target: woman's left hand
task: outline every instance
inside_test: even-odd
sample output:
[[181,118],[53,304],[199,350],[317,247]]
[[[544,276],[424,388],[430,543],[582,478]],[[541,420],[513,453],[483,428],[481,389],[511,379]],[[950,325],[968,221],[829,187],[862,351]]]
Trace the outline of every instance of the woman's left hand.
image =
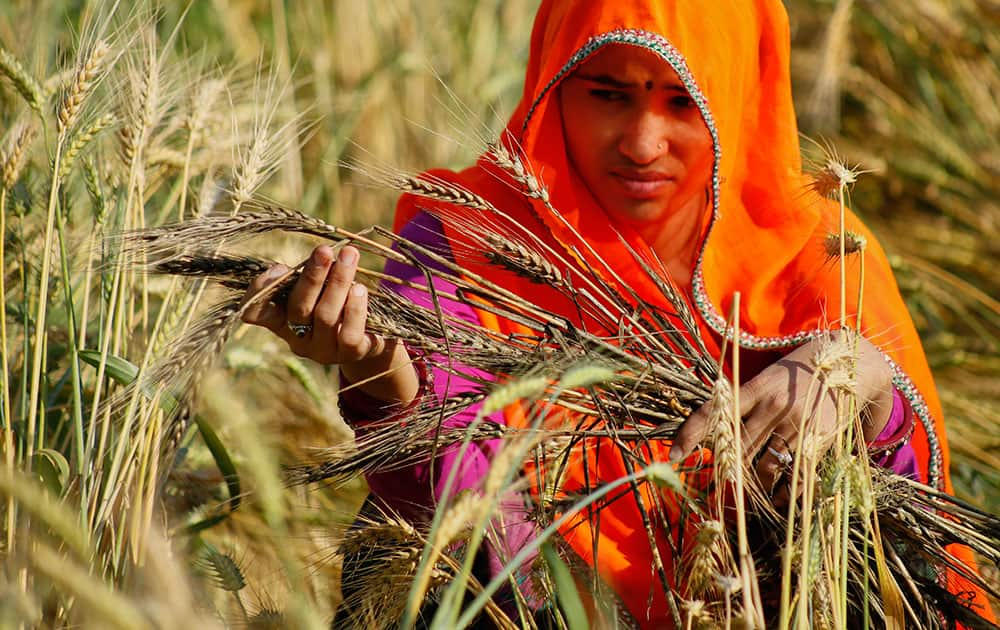
[[[807,342],[766,368],[739,389],[740,413],[743,420],[743,450],[747,460],[756,461],[755,470],[763,488],[770,491],[776,504],[787,502],[787,493],[774,492],[782,473],[790,466],[803,417],[807,418],[808,435],[820,441],[820,453],[825,452],[833,443],[841,427],[838,418],[835,394],[831,392],[819,399],[822,388],[816,380],[815,357],[831,344],[842,343],[831,337]],[[893,402],[891,370],[878,349],[862,337],[858,337],[855,388],[860,408],[867,408],[867,421],[863,425],[865,439],[872,442],[887,424]],[[679,429],[670,452],[671,460],[678,461],[688,456],[705,437],[709,429],[711,408],[708,402],[691,415]]]

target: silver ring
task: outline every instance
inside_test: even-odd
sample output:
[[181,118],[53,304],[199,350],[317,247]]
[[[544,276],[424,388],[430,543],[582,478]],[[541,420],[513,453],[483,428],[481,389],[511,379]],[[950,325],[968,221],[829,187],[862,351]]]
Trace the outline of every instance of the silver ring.
[[294,335],[299,338],[303,338],[310,333],[313,327],[312,324],[296,324],[289,322],[287,324],[288,329],[291,330]]
[[789,452],[785,451],[779,451],[768,445],[767,451],[777,459],[779,463],[785,466],[789,466],[793,461],[793,456]]

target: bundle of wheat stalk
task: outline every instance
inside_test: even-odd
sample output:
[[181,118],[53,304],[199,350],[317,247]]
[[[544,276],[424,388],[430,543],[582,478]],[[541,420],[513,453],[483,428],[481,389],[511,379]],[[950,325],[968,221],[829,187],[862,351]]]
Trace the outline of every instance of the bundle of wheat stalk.
[[[183,435],[199,369],[211,364],[241,320],[244,292],[270,261],[228,251],[252,237],[274,231],[310,235],[420,269],[427,282],[407,285],[428,293],[430,309],[404,301],[390,286],[403,281],[365,268],[359,272],[372,282],[368,330],[402,340],[430,365],[478,383],[478,390],[441,400],[431,396],[379,425],[351,446],[332,449],[317,461],[290,467],[288,481],[297,484],[344,479],[359,473],[389,471],[424,461],[447,446],[500,438],[505,445],[479,496],[460,495],[440,504],[431,524],[404,524],[394,517],[363,525],[344,545],[362,548],[359,537],[391,530],[397,542],[378,551],[379,561],[349,574],[351,594],[373,593],[377,600],[353,601],[357,622],[382,627],[415,622],[427,601],[434,601],[433,621],[441,627],[463,626],[483,611],[500,626],[524,627],[529,593],[514,597],[520,613],[507,620],[491,598],[501,587],[524,583],[511,577],[539,548],[548,551],[530,565],[532,590],[557,593],[560,606],[550,612],[567,624],[580,613],[561,578],[567,562],[580,565],[554,535],[580,514],[599,520],[601,507],[627,495],[636,500],[647,532],[655,571],[677,627],[702,627],[738,621],[760,626],[766,616],[780,615],[781,625],[890,626],[904,619],[920,627],[993,627],[943,584],[944,575],[955,572],[995,596],[989,585],[955,559],[946,548],[957,541],[970,546],[991,564],[1000,563],[1000,519],[903,477],[868,466],[853,418],[847,418],[838,456],[807,447],[791,478],[802,490],[801,509],[778,513],[738,452],[739,419],[733,410],[731,386],[700,340],[694,315],[653,255],[631,251],[673,312],[665,312],[644,301],[619,277],[613,284],[579,261],[595,259],[556,252],[484,198],[433,178],[389,173],[379,178],[397,189],[448,204],[433,206],[442,221],[462,221],[446,208],[463,205],[479,210],[482,221],[461,223],[465,237],[449,258],[378,226],[355,233],[283,207],[243,199],[238,212],[215,214],[184,223],[125,233],[114,244],[134,266],[146,272],[208,279],[220,287],[221,299],[117,400],[127,400],[138,390],[177,400],[167,433]],[[648,460],[635,445],[672,438],[682,420],[709,400],[715,411],[708,446],[717,451],[714,466],[701,465],[711,481],[695,488],[667,464]],[[528,497],[539,534],[488,584],[477,583],[471,569],[511,491]],[[581,316],[618,335],[602,335],[546,310],[471,271],[462,261],[483,260],[551,287],[572,301]],[[597,480],[572,493],[561,489],[559,471],[590,439],[611,437],[630,473],[626,478]],[[663,507],[644,490],[651,484],[665,485],[672,498],[683,503],[697,541],[667,556],[657,543]],[[816,358],[817,391],[851,393],[852,338],[847,334],[832,338]],[[442,300],[461,302],[516,323],[531,333],[511,337],[449,315],[439,307]],[[548,203],[546,192],[513,150],[494,144],[490,155],[524,194]],[[511,428],[488,417],[511,404],[523,405],[531,422],[527,428]],[[252,299],[284,302],[299,271],[298,267]],[[461,430],[442,426],[446,419],[481,402],[475,423]],[[725,525],[725,487],[735,487],[737,525]],[[407,585],[405,605],[385,590],[386,575]],[[522,470],[531,462],[536,491],[526,493]],[[595,578],[591,583],[595,602],[613,599]],[[440,280],[455,288],[446,294],[436,287]],[[626,619],[620,605],[607,614]],[[685,470],[687,480],[699,478],[698,470]],[[582,238],[568,249],[588,247]]]

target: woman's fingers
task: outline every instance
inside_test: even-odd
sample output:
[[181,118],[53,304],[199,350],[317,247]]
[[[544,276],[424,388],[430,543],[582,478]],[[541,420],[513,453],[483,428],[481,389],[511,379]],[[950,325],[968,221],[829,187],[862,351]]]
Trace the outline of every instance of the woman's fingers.
[[339,356],[340,352],[338,335],[349,293],[354,282],[357,266],[358,252],[354,247],[347,246],[340,250],[335,263],[330,266],[321,295],[314,306],[312,317],[314,340],[318,350]]
[[[286,308],[287,321],[290,326],[301,325],[313,325],[313,313],[326,281],[328,273],[333,262],[333,250],[328,246],[320,246],[315,249],[303,266],[301,274],[290,292]],[[302,335],[303,339],[309,335]]]
[[386,346],[382,339],[365,331],[367,318],[367,289],[354,283],[360,253],[356,248],[348,246],[341,249],[335,262],[332,248],[322,245],[315,249],[308,260],[303,264],[301,273],[291,290],[286,306],[278,306],[259,296],[260,292],[289,273],[289,268],[283,265],[276,265],[252,281],[242,302],[246,305],[242,318],[245,322],[266,327],[286,341],[296,354],[327,364],[336,364],[359,360],[380,352]]
[[766,447],[767,443],[775,433],[786,435],[794,435],[798,425],[798,419],[791,419],[797,415],[796,407],[775,396],[762,398],[757,405],[750,409],[745,417],[742,435],[742,445],[745,458],[749,460],[755,457]]
[[763,452],[757,461],[755,470],[762,487],[772,498],[775,494],[776,488],[782,480],[782,476],[789,471],[794,460],[794,456],[791,451],[788,439],[784,436],[774,433],[767,442]]
[[[836,401],[832,394],[817,384],[810,361],[816,350],[817,342],[811,342],[793,351],[769,366],[739,389],[742,444],[746,461],[751,462],[764,490],[769,493],[776,506],[787,505],[789,498],[787,482],[794,459],[793,448],[802,432],[806,443],[820,454],[830,444],[840,425]],[[678,430],[670,454],[671,461],[680,461],[689,455],[711,430],[712,413],[708,404],[694,413]]]
[[241,317],[244,322],[264,327],[281,336],[285,325],[286,318],[284,309],[280,306],[274,304],[267,298],[257,295],[262,291],[277,281],[288,272],[289,268],[281,264],[277,264],[255,278],[251,283],[243,299],[242,304],[247,305]]
[[[708,431],[712,413],[712,402],[709,401],[693,413],[681,426],[675,436],[669,455],[671,462],[682,461],[704,440]],[[747,417],[758,405],[758,401],[767,399],[768,394],[765,390],[766,380],[760,381],[756,378],[740,387],[740,410],[741,418]],[[744,448],[747,448],[746,430],[744,430]],[[731,413],[731,410],[725,410],[724,413]]]
[[676,433],[669,454],[670,461],[676,463],[684,460],[697,446],[706,437],[710,416],[712,412],[711,406],[712,402],[710,401],[704,404],[684,421]]
[[344,310],[343,318],[338,337],[340,355],[343,362],[358,361],[381,353],[385,345],[384,340],[376,335],[366,332],[368,296],[367,288],[360,284],[355,284],[351,289]]
[[[801,412],[788,382],[788,370],[776,367],[770,373],[766,371],[740,388],[740,410],[743,417],[742,428],[743,455],[747,461],[755,461],[755,470],[763,489],[771,495],[778,490],[783,475],[789,469],[791,454],[789,443],[794,441]],[[707,403],[688,418],[677,432],[670,454],[671,461],[679,461],[688,456],[705,437],[710,428],[712,410]]]
[[776,487],[792,461],[790,446],[794,441],[797,424],[789,422],[789,417],[794,414],[795,406],[790,406],[784,398],[773,393],[761,394],[755,405],[748,410],[749,415],[745,418],[742,435],[743,454],[746,461],[751,462],[761,487],[769,496],[773,496]]
[[[779,510],[783,510],[788,506],[790,499],[790,479],[787,475],[778,479],[771,491],[771,500],[774,507]],[[797,493],[800,496],[802,492],[802,488],[799,487]]]

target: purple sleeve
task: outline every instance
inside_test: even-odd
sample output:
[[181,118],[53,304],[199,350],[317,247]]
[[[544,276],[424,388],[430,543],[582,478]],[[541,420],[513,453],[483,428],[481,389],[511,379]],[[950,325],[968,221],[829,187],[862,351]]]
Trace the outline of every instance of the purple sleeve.
[[869,451],[874,463],[897,474],[919,480],[920,476],[915,452],[910,442],[914,426],[913,412],[906,400],[898,390],[893,388],[893,406],[888,422],[879,435],[869,446]]
[[[500,445],[500,440],[487,440],[469,444],[461,454],[459,444],[442,449],[435,460],[391,471],[369,473],[367,479],[370,489],[385,504],[405,516],[430,510],[443,496],[447,479],[452,470],[458,470],[452,493],[479,486],[486,474],[491,460]],[[354,427],[357,435],[362,437],[372,430],[373,423],[401,410],[397,407],[390,407],[354,388],[341,394],[341,409],[346,421]],[[450,259],[451,253],[438,220],[423,211],[402,229],[401,235]],[[421,388],[425,395],[432,395],[438,400],[479,389],[474,382],[431,366],[423,376]],[[386,274],[418,284],[426,284],[426,278],[420,270],[404,263],[388,261],[385,270]],[[430,308],[434,305],[428,292],[387,282],[385,286],[416,305]],[[472,308],[460,302],[440,298],[441,309],[448,315],[478,324],[478,318]],[[476,404],[445,420],[443,426],[450,428],[464,428],[474,421],[482,404]],[[438,292],[454,294],[455,285],[435,277],[432,284]],[[488,373],[462,368],[463,372],[489,380]],[[489,417],[492,422],[504,423],[503,413]],[[428,358],[430,366],[443,360],[438,354]],[[429,266],[436,266],[431,260],[422,260]]]

